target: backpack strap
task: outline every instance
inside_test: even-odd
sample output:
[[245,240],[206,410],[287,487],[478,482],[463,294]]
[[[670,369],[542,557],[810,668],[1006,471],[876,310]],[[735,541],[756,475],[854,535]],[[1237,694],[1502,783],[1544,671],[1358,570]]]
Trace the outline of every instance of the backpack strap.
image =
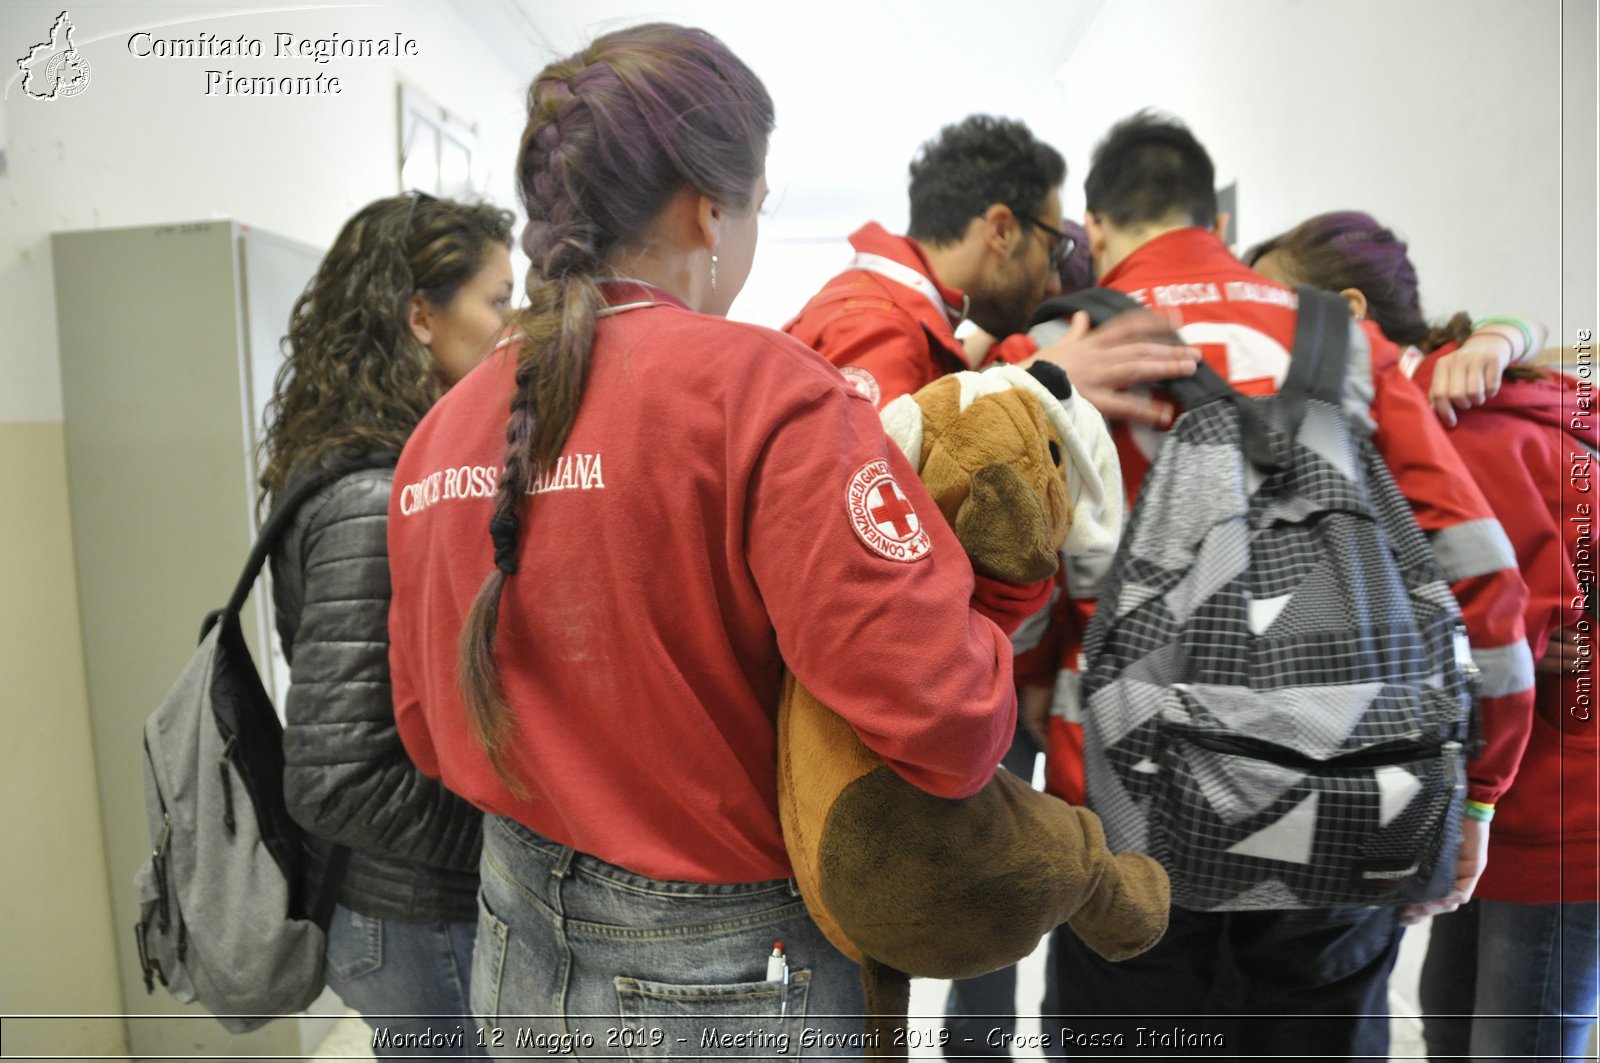
[[393,467],[398,455],[384,452],[373,452],[342,464],[332,472],[308,477],[294,484],[288,494],[275,499],[268,517],[259,532],[232,593],[223,609],[207,618],[205,631],[222,616],[239,614],[267,559],[290,526],[301,507],[312,497],[337,479],[352,472],[373,468]]
[[[372,452],[343,463],[330,472],[309,476],[294,483],[289,493],[277,498],[252,547],[240,576],[226,605],[207,616],[201,638],[222,618],[238,616],[267,559],[289,528],[302,506],[325,487],[347,474],[365,469],[393,467],[398,456],[391,452]],[[353,852],[346,846],[333,844],[330,848],[311,914],[316,925],[326,932]]]
[[1047,300],[1036,309],[1029,323],[1029,328],[1060,318],[1069,318],[1081,311],[1089,314],[1092,325],[1098,327],[1124,312],[1145,309],[1141,304],[1124,293],[1114,289],[1099,287],[1091,287]]
[[1309,400],[1316,399],[1342,409],[1344,383],[1348,367],[1350,318],[1346,301],[1337,294],[1301,284],[1296,288],[1298,299],[1296,331],[1285,381],[1280,392],[1284,431],[1291,440],[1296,436]]
[[329,482],[329,476],[307,478],[299,482],[291,492],[280,499],[275,499],[273,508],[257,536],[245,563],[244,568],[223,610],[222,614],[239,614],[268,557],[290,525],[300,508]]
[[[1242,450],[1252,463],[1263,468],[1277,468],[1279,461],[1272,448],[1264,423],[1252,402],[1234,389],[1207,363],[1201,360],[1193,376],[1174,378],[1161,382],[1161,386],[1187,411],[1215,401],[1228,401],[1238,410]],[[1142,304],[1120,291],[1101,287],[1092,287],[1045,301],[1034,313],[1030,322],[1030,328],[1044,322],[1071,316],[1081,311],[1088,313],[1093,327],[1099,327],[1123,313],[1146,309]],[[1182,342],[1175,332],[1174,339]]]

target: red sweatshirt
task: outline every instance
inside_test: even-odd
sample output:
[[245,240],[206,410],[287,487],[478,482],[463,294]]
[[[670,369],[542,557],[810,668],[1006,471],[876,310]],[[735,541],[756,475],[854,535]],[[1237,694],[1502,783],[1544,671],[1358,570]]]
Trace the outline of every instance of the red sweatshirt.
[[[1374,441],[1433,546],[1461,608],[1482,679],[1480,705],[1485,750],[1468,765],[1469,797],[1492,805],[1509,787],[1528,737],[1533,699],[1532,663],[1525,637],[1523,613],[1528,594],[1505,534],[1422,394],[1398,372],[1399,351],[1369,322],[1363,324],[1371,348],[1372,418],[1376,425]],[[1179,332],[1236,389],[1247,394],[1273,394],[1285,376],[1297,318],[1295,294],[1240,264],[1216,236],[1201,228],[1183,228],[1148,240],[1099,281],[1183,322]],[[1113,424],[1131,506],[1161,438],[1153,428]],[[1051,722],[1052,748],[1069,761],[1052,770],[1052,787],[1070,800],[1078,797],[1069,788],[1081,770],[1069,760],[1081,746],[1070,698],[1058,698]],[[1080,645],[1074,640],[1064,647],[1063,667],[1077,668]]]
[[[1583,556],[1587,551],[1589,580],[1593,578],[1593,532],[1597,495],[1593,454],[1597,443],[1591,387],[1586,408],[1577,382],[1563,375],[1542,381],[1505,380],[1499,393],[1482,406],[1464,412],[1449,437],[1503,523],[1530,589],[1525,623],[1533,657],[1543,656],[1549,638],[1564,626],[1581,634],[1587,624],[1589,654],[1572,675],[1538,674],[1532,730],[1512,787],[1499,802],[1491,830],[1488,866],[1475,893],[1489,899],[1527,903],[1600,902],[1600,723],[1594,704],[1594,612],[1584,613]],[[1450,350],[1445,347],[1420,363],[1413,379],[1426,394],[1436,359]]]
[[903,394],[909,394],[947,374],[1001,362],[1020,362],[1036,352],[1033,344],[1024,333],[1005,338],[974,364],[954,331],[965,315],[966,295],[940,283],[919,244],[907,237],[893,235],[871,222],[849,237],[857,256],[849,267],[826,284],[783,329],[836,365],[861,392],[880,406]]
[[876,411],[815,354],[781,333],[696,314],[656,288],[615,286],[609,290],[617,310],[600,318],[583,403],[561,458],[540,474],[522,508],[519,571],[507,580],[495,657],[520,732],[511,758],[532,797],[520,801],[497,778],[467,727],[457,687],[456,640],[473,598],[493,565],[489,526],[517,355],[504,347],[452,389],[421,422],[399,461],[389,519],[391,668],[399,732],[417,765],[489,812],[510,816],[556,841],[654,878],[708,882],[755,881],[790,875],[776,808],[775,713],[785,664],[905,779],[939,796],[966,796],[985,784],[1012,735],[1015,713],[1009,641],[994,624],[968,609],[974,581],[968,560],[918,478],[881,428]]

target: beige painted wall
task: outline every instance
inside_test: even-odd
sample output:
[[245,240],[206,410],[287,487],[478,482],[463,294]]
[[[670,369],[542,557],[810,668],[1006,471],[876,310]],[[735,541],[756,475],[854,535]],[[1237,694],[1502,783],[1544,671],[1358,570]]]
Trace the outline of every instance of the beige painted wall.
[[[0,749],[0,809],[4,809],[5,856],[0,861],[0,891],[12,916],[0,921],[0,949],[8,973],[0,982],[0,1013],[121,1013],[112,938],[106,862],[102,846],[81,842],[101,837],[101,820],[90,735],[65,476],[64,434],[61,422],[0,422],[0,603],[0,718],[6,731]],[[4,1025],[4,1049],[8,1057],[39,1053],[113,1054],[127,1050],[120,1019],[79,1019],[50,1022],[10,1019]]]
[[[93,67],[93,82],[81,96],[51,101],[27,100],[13,84],[0,109],[5,165],[0,174],[0,444],[0,733],[4,736],[0,892],[16,914],[0,930],[0,1015],[181,1010],[163,995],[122,1000],[112,913],[132,904],[131,868],[108,870],[97,790],[67,494],[60,363],[49,235],[52,231],[231,218],[325,247],[353,209],[397,187],[397,85],[410,84],[479,129],[487,195],[511,207],[509,167],[522,120],[527,71],[512,70],[495,56],[452,5],[431,0],[382,0],[366,5],[327,3],[276,9],[239,2],[167,6],[134,0],[106,0],[71,10],[80,49]],[[296,100],[204,97],[204,68],[221,65],[249,75],[306,74],[309,63],[291,60],[140,59],[129,54],[126,37],[142,28],[173,36],[204,31],[220,34],[374,37],[400,32],[420,41],[420,55],[401,61],[360,58],[314,67],[345,79],[341,95]],[[106,1055],[129,1051],[124,1019],[5,1020],[0,1035],[7,1058],[35,1054]],[[12,59],[47,32],[61,8],[8,0],[0,4],[0,85],[10,79]],[[174,1035],[214,1035],[206,1020],[173,1020]],[[185,291],[170,292],[173,313],[184,314]],[[143,802],[138,791],[111,795],[111,800]]]

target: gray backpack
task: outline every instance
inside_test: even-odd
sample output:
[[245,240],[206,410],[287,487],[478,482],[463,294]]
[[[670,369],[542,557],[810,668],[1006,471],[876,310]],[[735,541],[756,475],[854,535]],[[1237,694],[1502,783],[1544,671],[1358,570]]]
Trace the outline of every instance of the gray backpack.
[[300,896],[303,832],[288,814],[283,789],[282,727],[251,657],[240,627],[240,611],[265,561],[303,503],[330,481],[323,478],[308,481],[276,504],[225,607],[205,617],[199,646],[161,705],[149,716],[144,731],[144,780],[152,852],[134,877],[142,914],[135,928],[147,992],[159,981],[181,1003],[199,1002],[231,1032],[242,1033],[307,1007],[324,989],[325,933],[350,851],[335,846],[314,904]]
[[1295,342],[1283,390],[1270,397],[1244,398],[1209,368],[1171,388],[1185,410],[1164,440],[1142,487],[1085,640],[1086,791],[1113,847],[1152,854],[1170,873],[1174,904],[1194,910],[1302,909],[1347,905],[1396,905],[1442,896],[1453,886],[1475,674],[1457,606],[1411,510],[1369,437],[1353,432],[1345,396],[1350,350],[1366,357],[1365,336],[1350,326],[1342,298],[1302,286]]

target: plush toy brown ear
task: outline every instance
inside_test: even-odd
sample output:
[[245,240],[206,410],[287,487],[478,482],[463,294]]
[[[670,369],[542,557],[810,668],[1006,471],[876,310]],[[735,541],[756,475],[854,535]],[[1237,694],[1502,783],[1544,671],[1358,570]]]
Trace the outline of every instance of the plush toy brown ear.
[[[1002,770],[975,796],[956,801],[933,796],[905,782],[862,743],[850,726],[789,675],[778,719],[780,816],[795,875],[809,910],[832,944],[861,964],[867,997],[870,1057],[900,1057],[888,1032],[905,1021],[910,977],[971,977],[1015,962],[1033,951],[1041,937],[1063,922],[1108,960],[1124,959],[1151,947],[1165,931],[1169,902],[1167,876],[1146,855],[1110,853],[1096,816],[1038,791]],[[1062,438],[1076,429],[1027,385],[1002,385],[989,374],[957,374],[934,383],[884,416],[899,439],[977,567],[1001,578],[1027,582],[1052,572],[1073,516],[1067,450],[1083,441]]]

